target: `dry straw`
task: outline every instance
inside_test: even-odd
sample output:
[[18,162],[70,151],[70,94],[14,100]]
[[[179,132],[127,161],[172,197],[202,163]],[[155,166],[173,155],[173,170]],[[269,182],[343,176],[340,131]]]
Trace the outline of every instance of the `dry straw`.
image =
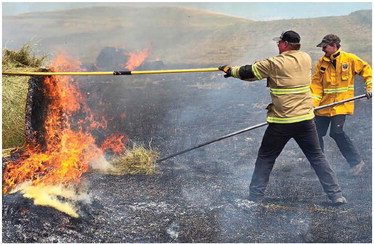
[[108,171],[108,174],[119,175],[132,174],[130,175],[139,174],[143,174],[147,175],[156,173],[157,167],[156,161],[159,155],[159,152],[155,150],[150,147],[150,149],[146,149],[145,147],[141,145],[133,144],[132,148],[127,151],[125,156],[117,158],[115,158],[112,162],[113,169]]

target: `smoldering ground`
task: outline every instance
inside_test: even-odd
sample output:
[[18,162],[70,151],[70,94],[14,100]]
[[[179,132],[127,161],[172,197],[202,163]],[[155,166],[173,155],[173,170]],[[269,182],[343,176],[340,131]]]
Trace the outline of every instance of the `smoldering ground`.
[[[91,197],[91,203],[80,203],[80,218],[73,218],[54,209],[38,206],[16,194],[3,196],[3,242],[10,242],[371,242],[371,104],[371,100],[356,101],[356,114],[347,119],[346,129],[368,165],[361,177],[351,177],[346,173],[349,167],[331,139],[326,138],[326,154],[337,174],[344,193],[349,203],[340,207],[331,206],[308,162],[294,141],[290,141],[276,162],[266,194],[265,203],[258,205],[247,202],[248,188],[261,139],[264,132],[264,127],[218,142],[160,163],[158,174],[150,175],[121,176],[103,175],[91,172],[84,175],[84,179],[89,182],[88,193]],[[255,124],[265,121],[265,108],[270,100],[264,81],[249,83],[232,79],[224,79],[220,73],[199,73],[201,74],[164,75],[100,78],[79,78],[82,92],[86,94],[89,106],[108,118],[108,128],[125,132],[130,138],[139,142],[151,142],[161,153],[161,157]]]

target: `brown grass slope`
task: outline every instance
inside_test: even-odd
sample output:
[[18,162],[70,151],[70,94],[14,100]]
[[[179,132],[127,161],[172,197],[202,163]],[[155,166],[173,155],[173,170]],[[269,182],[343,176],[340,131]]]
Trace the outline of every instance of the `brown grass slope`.
[[[315,47],[321,40],[324,35],[331,33],[337,34],[342,40],[342,49],[346,51],[354,53],[371,63],[372,41],[372,16],[371,11],[364,10],[362,11],[358,11],[346,16],[330,17],[290,20],[284,20],[264,22],[259,22],[253,25],[255,30],[259,32],[265,29],[269,32],[276,32],[280,29],[293,29],[299,32],[302,38],[302,48],[310,54],[314,61],[323,54],[320,48]],[[252,35],[257,38],[250,45],[260,40],[256,35]]]
[[343,49],[354,53],[367,60],[371,60],[371,42],[372,30],[370,10],[358,11],[346,16],[302,19],[294,19],[270,21],[256,21],[220,14],[188,8],[164,6],[160,4],[145,5],[125,4],[120,7],[95,7],[61,11],[33,13],[3,17],[3,43],[9,48],[20,48],[25,42],[32,41],[38,43],[41,52],[56,53],[65,50],[71,55],[79,57],[83,62],[94,62],[101,49],[106,46],[125,48],[130,51],[151,45],[152,50],[150,55],[151,59],[159,58],[167,64],[217,64],[250,62],[277,53],[277,48],[270,39],[284,30],[293,29],[301,33],[303,49],[311,54],[314,60],[321,56],[322,52],[316,45],[326,33],[337,33],[343,40]]
[[[217,49],[213,46],[224,47],[225,43],[220,43],[220,33],[224,30],[232,28],[237,25],[241,25],[252,21],[233,17],[179,7],[128,7],[120,8],[106,7],[99,7],[79,9],[67,11],[27,14],[14,17],[4,17],[3,22],[4,29],[3,36],[4,43],[12,43],[19,45],[32,38],[36,41],[40,41],[40,46],[50,49],[66,49],[71,53],[80,57],[84,60],[94,60],[104,46],[115,46],[131,50],[144,48],[151,43],[152,51],[151,57],[160,58],[169,62],[195,62],[204,54]],[[187,56],[189,60],[181,60],[180,56]]]

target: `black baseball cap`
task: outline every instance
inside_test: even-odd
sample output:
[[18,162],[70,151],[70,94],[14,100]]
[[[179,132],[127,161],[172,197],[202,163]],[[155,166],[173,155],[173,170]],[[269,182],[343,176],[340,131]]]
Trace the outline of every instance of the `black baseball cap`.
[[282,33],[281,35],[282,36],[273,38],[273,41],[278,41],[276,42],[282,41],[286,41],[290,43],[300,43],[301,37],[300,39],[300,35],[296,32],[291,30],[283,32]]
[[341,40],[340,39],[337,35],[333,34],[329,34],[325,36],[324,36],[321,42],[321,43],[318,44],[317,47],[324,47],[330,44],[331,45],[336,44],[340,44]]

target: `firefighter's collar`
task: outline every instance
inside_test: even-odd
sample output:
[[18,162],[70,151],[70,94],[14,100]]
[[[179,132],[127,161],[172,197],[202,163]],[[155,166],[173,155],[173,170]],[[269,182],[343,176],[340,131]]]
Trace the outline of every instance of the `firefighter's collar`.
[[330,61],[335,60],[339,57],[341,53],[340,49],[339,49],[329,57],[324,56],[324,60],[326,61]]

